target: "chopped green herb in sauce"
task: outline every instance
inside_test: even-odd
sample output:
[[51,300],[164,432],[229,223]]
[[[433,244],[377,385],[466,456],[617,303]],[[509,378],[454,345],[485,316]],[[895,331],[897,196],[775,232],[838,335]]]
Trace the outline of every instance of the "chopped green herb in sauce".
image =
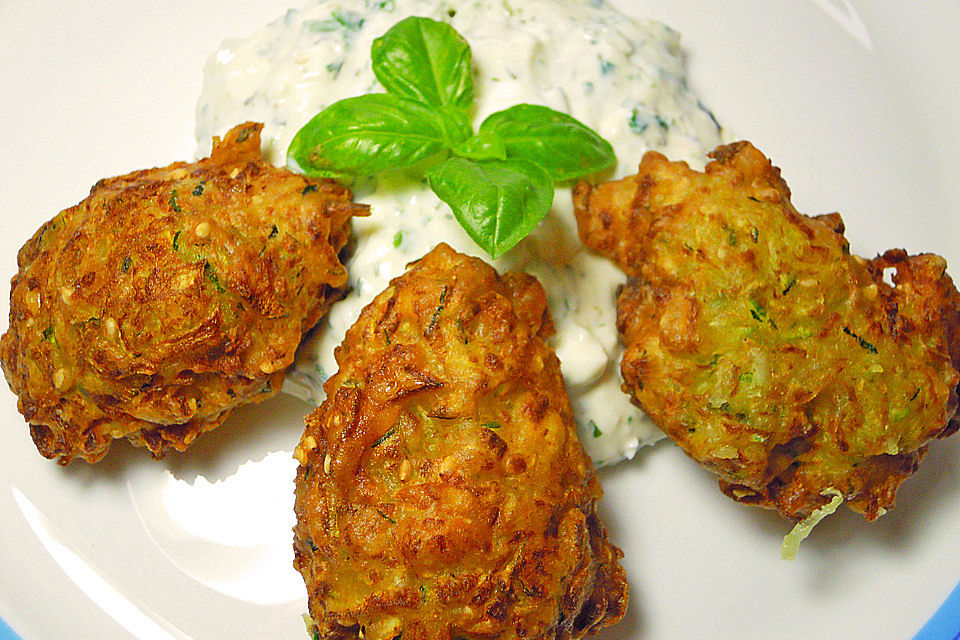
[[598,438],[602,436],[602,431],[598,426],[595,421],[591,420],[590,419],[589,424],[592,429],[592,435],[594,438]]
[[631,131],[639,135],[644,133],[649,127],[649,123],[646,119],[642,117],[638,109],[634,109],[631,114],[631,116],[628,121],[628,125]]

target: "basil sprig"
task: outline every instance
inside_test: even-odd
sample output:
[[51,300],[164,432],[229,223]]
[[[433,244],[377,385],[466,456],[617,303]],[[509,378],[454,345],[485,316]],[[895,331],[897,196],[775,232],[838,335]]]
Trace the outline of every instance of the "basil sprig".
[[533,230],[551,208],[554,184],[607,169],[616,162],[611,145],[590,129],[569,115],[539,105],[521,104],[488,116],[475,134],[470,124],[474,98],[470,45],[448,24],[421,17],[410,17],[398,23],[373,42],[371,53],[374,74],[387,92],[345,99],[328,106],[297,132],[288,150],[288,162],[309,175],[345,179],[402,169],[424,176],[436,195],[449,206],[470,237],[494,259],[503,254]]

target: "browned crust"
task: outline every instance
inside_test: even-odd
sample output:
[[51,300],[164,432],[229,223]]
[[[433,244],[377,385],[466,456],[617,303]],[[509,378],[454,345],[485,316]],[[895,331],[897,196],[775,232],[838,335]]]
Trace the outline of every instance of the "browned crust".
[[269,165],[260,157],[260,124],[246,123],[215,139],[212,156],[194,163],[179,163],[98,181],[87,198],[44,224],[20,251],[11,289],[10,326],[0,342],[0,361],[40,453],[65,465],[76,456],[93,463],[105,456],[112,439],[125,437],[160,458],[169,449],[184,450],[198,435],[219,425],[236,406],[275,394],[304,332],[316,323],[346,286],[346,272],[337,255],[350,236],[349,217],[366,213],[364,207],[352,203],[349,191],[330,181],[315,181]]
[[[893,505],[898,485],[915,472],[931,441],[957,431],[957,385],[960,380],[960,297],[940,256],[892,250],[870,261],[851,255],[839,213],[809,217],[796,212],[779,170],[748,142],[719,147],[702,173],[653,152],[644,155],[637,175],[599,185],[579,184],[574,192],[575,212],[582,242],[617,263],[630,276],[618,296],[618,325],[626,350],[622,363],[625,391],[692,457],[719,476],[722,491],[738,501],[775,509],[792,520],[803,519],[828,501],[827,490],[840,491],[849,506],[871,520]],[[883,278],[891,270],[893,285]]]
[[296,454],[301,463],[297,476],[295,565],[306,581],[315,634],[320,638],[418,639],[487,638],[580,638],[622,618],[627,600],[626,577],[595,509],[602,489],[577,438],[557,359],[545,342],[553,330],[542,288],[532,277],[515,272],[500,277],[489,265],[440,245],[398,278],[364,310],[335,353],[341,370],[324,385],[329,399],[310,416]]

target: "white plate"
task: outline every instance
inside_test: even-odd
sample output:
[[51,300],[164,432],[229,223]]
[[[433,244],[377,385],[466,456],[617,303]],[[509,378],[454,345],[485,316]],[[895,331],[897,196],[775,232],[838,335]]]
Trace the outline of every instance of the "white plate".
[[[299,576],[288,566],[292,500],[286,483],[271,480],[293,472],[289,456],[308,407],[285,398],[239,412],[213,436],[160,463],[123,444],[96,467],[77,462],[64,469],[38,456],[9,391],[1,390],[0,403],[0,616],[26,640],[127,638],[221,640],[306,637],[299,616],[306,608]],[[960,161],[960,77],[954,65],[960,58],[960,5],[940,2],[801,0],[761,3],[751,0],[653,0],[643,3],[621,0],[620,7],[665,21],[683,33],[693,84],[721,122],[758,145],[782,168],[801,210],[812,213],[840,210],[855,252],[868,255],[894,246],[943,254],[960,276],[956,207]],[[626,619],[602,638],[790,638],[899,639],[913,637],[946,598],[960,578],[960,437],[933,446],[919,473],[901,488],[897,508],[872,525],[843,512],[820,524],[792,564],[779,560],[779,539],[790,527],[776,515],[745,508],[719,495],[713,479],[667,443],[601,474],[607,494],[601,507],[614,539],[625,551],[633,601]],[[193,157],[194,107],[205,59],[225,37],[246,34],[284,11],[284,3],[246,0],[204,2],[8,2],[0,3],[0,119],[4,149],[0,163],[0,210],[5,228],[0,244],[0,274],[13,275],[16,251],[42,222],[83,198],[96,179]],[[960,631],[960,610],[942,613],[922,636],[926,640],[953,640]],[[0,293],[5,318],[9,288],[5,283]]]

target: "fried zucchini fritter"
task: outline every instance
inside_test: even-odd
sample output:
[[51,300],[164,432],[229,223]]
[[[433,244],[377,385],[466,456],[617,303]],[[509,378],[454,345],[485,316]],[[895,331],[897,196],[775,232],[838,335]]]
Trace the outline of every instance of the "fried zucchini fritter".
[[595,512],[602,491],[590,461],[579,443],[557,359],[545,342],[554,331],[542,288],[532,276],[511,272],[500,278],[492,267],[441,244],[399,277],[365,309],[335,354],[341,370],[325,384],[328,399],[310,417],[295,455],[301,463],[297,476],[295,565],[305,578],[315,637],[326,639],[441,640],[489,638],[578,639],[623,617],[628,590],[617,550]]
[[[624,388],[659,427],[697,461],[719,475],[722,491],[736,500],[775,509],[793,521],[803,520],[841,494],[847,505],[871,521],[893,505],[897,486],[915,471],[930,442],[957,430],[957,390],[960,359],[960,298],[939,256],[892,250],[870,261],[850,254],[839,214],[807,218],[790,205],[790,192],[776,168],[748,142],[719,147],[702,174],[653,152],[643,156],[638,175],[594,187],[582,183],[575,191],[575,210],[583,242],[615,261],[630,277],[618,296],[618,325],[626,350],[622,363]],[[883,281],[890,268],[894,287]]]
[[93,463],[105,456],[112,439],[125,437],[160,458],[169,448],[182,450],[201,433],[217,427],[234,407],[276,393],[303,333],[318,321],[346,284],[346,272],[337,255],[349,238],[349,218],[367,211],[350,201],[350,192],[331,181],[315,181],[269,165],[260,156],[260,124],[246,123],[231,130],[206,160],[135,172],[97,182],[86,199],[45,223],[18,253],[19,273],[12,279],[9,329],[0,340],[0,362],[41,454],[65,464],[77,456]]

